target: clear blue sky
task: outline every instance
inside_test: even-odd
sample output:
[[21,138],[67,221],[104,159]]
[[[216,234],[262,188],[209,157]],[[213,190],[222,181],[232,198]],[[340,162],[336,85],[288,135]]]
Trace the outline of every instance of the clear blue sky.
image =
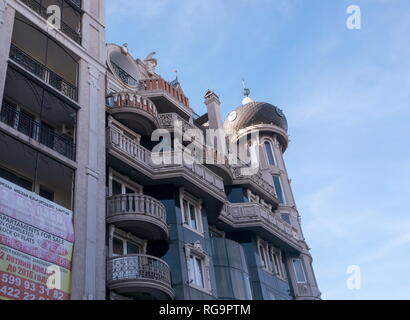
[[[224,116],[241,103],[241,78],[246,78],[253,100],[269,102],[281,107],[288,117],[292,142],[286,154],[287,166],[302,219],[305,235],[312,250],[317,278],[325,299],[410,299],[410,293],[410,161],[410,0],[106,0],[107,12],[107,41],[119,44],[128,43],[132,54],[136,57],[143,58],[152,51],[156,51],[159,62],[158,71],[166,79],[173,80],[172,70],[178,69],[180,81],[195,110],[204,114],[203,95],[208,88],[220,94]],[[359,265],[362,271],[362,289],[357,291],[348,290],[346,284],[346,270],[349,265]],[[346,29],[347,7],[353,4],[360,5],[362,12],[362,29],[353,31]]]

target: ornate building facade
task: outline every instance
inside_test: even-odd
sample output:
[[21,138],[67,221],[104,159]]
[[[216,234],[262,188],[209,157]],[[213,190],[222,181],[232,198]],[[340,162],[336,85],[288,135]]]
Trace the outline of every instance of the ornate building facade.
[[[0,94],[2,98],[0,129],[0,187],[0,216],[6,229],[0,229],[0,252],[13,258],[8,265],[0,260],[0,272],[10,279],[10,265],[21,259],[57,268],[63,277],[52,281],[64,283],[52,289],[53,294],[36,291],[34,298],[54,298],[59,297],[75,299],[175,299],[179,300],[204,299],[272,300],[297,299],[321,299],[312,266],[312,259],[303,234],[283,156],[288,146],[288,123],[282,110],[268,103],[252,101],[246,89],[244,102],[222,121],[220,99],[213,91],[207,91],[203,100],[209,112],[201,116],[196,115],[178,80],[167,82],[156,71],[157,62],[154,52],[142,60],[130,56],[128,45],[105,44],[104,1],[58,0],[0,0]],[[181,124],[182,131],[194,130],[205,133],[207,129],[223,129],[227,136],[223,143],[234,143],[257,132],[260,138],[257,145],[259,164],[256,174],[244,175],[241,164],[234,165],[215,151],[205,152],[203,160],[217,158],[222,161],[157,163],[153,156],[157,142],[152,142],[152,134],[157,130],[168,132],[171,142],[170,149],[163,153],[173,158],[179,149],[187,146],[189,142],[174,143],[180,129],[175,124]],[[25,205],[45,206],[72,218],[72,227],[62,223],[64,217],[51,222],[30,219],[21,208],[6,201],[13,198],[25,194]],[[51,4],[62,7],[61,26],[56,28],[49,24],[47,9]],[[23,231],[30,229],[33,242],[38,241],[47,254],[29,251],[30,237]],[[21,276],[20,281],[31,281],[39,286],[50,287],[46,279],[42,282],[35,276]],[[0,298],[9,299],[25,298],[5,292]],[[1,285],[16,289],[16,282],[9,281]],[[7,236],[7,229],[17,231]],[[42,206],[35,214],[42,215]],[[35,228],[21,227],[23,223]],[[53,242],[55,246],[43,244]]]

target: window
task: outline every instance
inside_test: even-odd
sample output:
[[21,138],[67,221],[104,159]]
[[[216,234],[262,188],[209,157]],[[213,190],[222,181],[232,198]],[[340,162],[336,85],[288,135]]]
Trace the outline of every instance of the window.
[[145,252],[146,245],[146,241],[144,241],[132,235],[114,227],[110,231],[111,237],[110,235],[111,256],[115,257],[118,256],[128,255],[141,254]]
[[304,269],[303,267],[303,263],[301,259],[293,259],[293,265],[296,277],[297,282],[300,283],[305,283],[307,282]]
[[29,191],[32,191],[33,185],[33,183],[29,180],[15,174],[7,170],[0,167],[0,177],[13,183]]
[[188,228],[203,235],[201,207],[200,201],[196,200],[193,198],[182,192],[181,195],[181,208],[183,221],[183,225]]
[[54,201],[54,192],[52,191],[47,190],[47,189],[42,186],[40,186],[40,190],[39,195],[44,198],[50,201]]
[[126,177],[123,176],[118,173],[114,172],[111,168],[110,170],[111,192],[111,196],[130,194],[142,194],[142,187],[136,183],[135,183]]
[[120,256],[125,255],[138,254],[142,252],[142,250],[141,246],[128,240],[123,239],[118,237],[114,237],[113,240],[113,256]]
[[185,244],[186,263],[187,261],[188,284],[192,287],[210,294],[212,290],[211,288],[210,275],[209,271],[210,267],[210,260],[208,255],[202,248],[202,246],[199,241],[193,244]]
[[281,251],[270,244],[261,240],[258,240],[258,248],[261,261],[262,268],[276,276],[282,279],[286,278],[285,277],[285,268],[283,267]]
[[266,269],[268,269],[268,265],[266,257],[267,257],[267,254],[266,249],[267,251],[266,245],[262,244],[259,244],[259,252],[261,259],[262,267]]
[[204,288],[204,264],[202,259],[194,255],[190,255],[189,264],[190,262],[190,282],[196,286],[201,287],[199,288]]
[[290,226],[291,224],[291,222],[290,215],[286,214],[282,214],[281,216],[282,220],[289,224]]
[[282,264],[281,262],[282,258],[281,253],[280,251],[276,249],[271,247],[269,256],[270,258],[270,269],[272,273],[281,278],[284,278],[284,270],[282,270]]
[[278,199],[280,203],[281,204],[285,204],[285,198],[283,190],[281,181],[280,176],[273,176],[273,180],[277,195]]
[[276,166],[276,163],[273,149],[272,145],[269,141],[265,141],[264,145],[265,149],[266,156],[268,161],[269,165],[274,166]]

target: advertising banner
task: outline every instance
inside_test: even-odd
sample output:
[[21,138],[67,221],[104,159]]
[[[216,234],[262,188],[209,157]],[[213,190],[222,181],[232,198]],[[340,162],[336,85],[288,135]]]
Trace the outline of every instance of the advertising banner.
[[66,300],[70,298],[71,266],[74,241],[73,213],[66,209],[37,195],[0,178],[0,299],[11,300]]

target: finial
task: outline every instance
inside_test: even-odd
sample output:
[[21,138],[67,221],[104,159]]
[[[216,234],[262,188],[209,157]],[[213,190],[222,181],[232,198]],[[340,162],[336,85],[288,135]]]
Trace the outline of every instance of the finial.
[[128,43],[124,43],[121,47],[121,52],[125,55],[127,55],[129,51],[128,47]]
[[253,100],[249,97],[251,92],[249,88],[247,88],[245,84],[245,80],[243,78],[242,80],[243,90],[243,94],[245,97],[242,102],[243,105],[247,104],[251,102],[253,102]]

